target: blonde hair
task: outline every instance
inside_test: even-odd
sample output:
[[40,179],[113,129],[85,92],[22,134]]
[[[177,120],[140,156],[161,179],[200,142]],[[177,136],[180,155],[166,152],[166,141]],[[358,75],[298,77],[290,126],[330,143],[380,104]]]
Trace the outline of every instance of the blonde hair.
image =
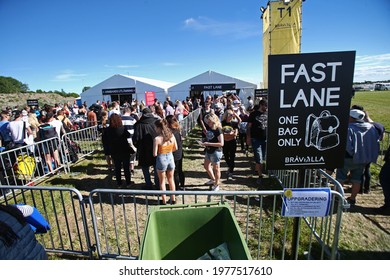
[[222,128],[222,126],[219,118],[215,113],[211,112],[212,113],[207,114],[204,119],[207,120],[211,121],[213,123],[212,126],[209,126],[213,129]]

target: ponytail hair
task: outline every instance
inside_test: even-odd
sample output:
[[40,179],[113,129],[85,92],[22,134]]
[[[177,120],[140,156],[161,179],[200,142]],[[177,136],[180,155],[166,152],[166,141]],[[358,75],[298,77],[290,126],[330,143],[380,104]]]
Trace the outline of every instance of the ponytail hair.
[[163,138],[163,142],[166,142],[170,140],[173,134],[168,125],[168,123],[166,119],[160,119],[155,121],[155,126],[161,130],[161,134]]

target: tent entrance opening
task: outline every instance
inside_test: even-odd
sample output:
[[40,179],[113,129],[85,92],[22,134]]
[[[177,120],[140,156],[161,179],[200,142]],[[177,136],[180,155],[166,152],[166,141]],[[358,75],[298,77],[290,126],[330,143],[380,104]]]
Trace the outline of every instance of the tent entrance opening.
[[120,88],[106,89],[102,89],[103,98],[106,96],[110,96],[111,101],[119,101],[121,105],[122,104],[126,101],[129,103],[131,103],[132,99],[132,95],[135,94],[136,90],[135,87],[131,87],[133,88]]

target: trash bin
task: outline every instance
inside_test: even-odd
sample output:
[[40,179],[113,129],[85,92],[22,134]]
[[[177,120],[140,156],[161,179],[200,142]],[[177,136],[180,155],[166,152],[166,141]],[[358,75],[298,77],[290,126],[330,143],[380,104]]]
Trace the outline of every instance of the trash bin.
[[174,207],[167,209],[170,206],[155,207],[149,214],[141,245],[139,259],[144,260],[194,260],[199,258],[210,250],[215,248],[225,242],[232,260],[247,260],[251,259],[250,253],[236,220],[230,207],[226,204],[218,203],[211,204],[202,204],[184,205],[182,209]]

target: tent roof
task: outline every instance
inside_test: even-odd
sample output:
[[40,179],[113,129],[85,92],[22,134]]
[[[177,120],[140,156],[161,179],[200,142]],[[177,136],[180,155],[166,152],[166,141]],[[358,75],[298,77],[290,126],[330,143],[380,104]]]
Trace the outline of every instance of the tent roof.
[[224,75],[210,70],[203,73],[182,82],[172,86],[168,89],[168,91],[172,91],[179,90],[184,87],[185,88],[189,88],[187,87],[191,84],[208,84],[229,83],[235,83],[237,86],[237,88],[245,88],[243,87],[257,88],[257,85],[249,82],[247,82],[230,76]]
[[119,73],[119,76],[123,76],[123,77],[135,80],[143,83],[152,85],[158,87],[162,88],[162,89],[166,90],[170,87],[174,86],[176,84],[174,83],[158,80],[141,77],[132,76],[126,75],[120,75]]

